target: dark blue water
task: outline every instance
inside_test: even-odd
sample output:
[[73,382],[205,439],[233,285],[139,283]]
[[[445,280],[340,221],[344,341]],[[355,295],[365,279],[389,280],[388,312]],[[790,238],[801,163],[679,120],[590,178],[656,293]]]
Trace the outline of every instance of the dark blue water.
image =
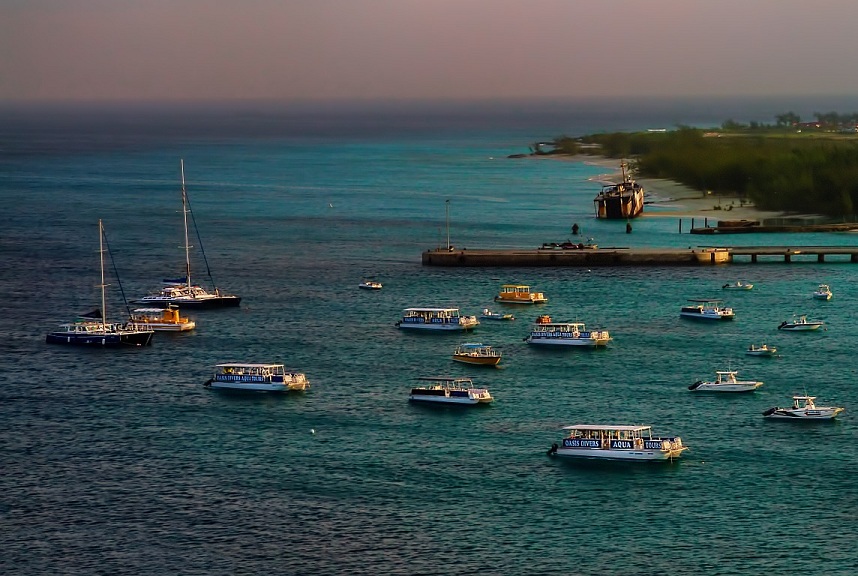
[[[561,133],[713,123],[765,108],[748,102],[717,107],[655,103],[631,113],[628,106],[552,107],[339,109],[157,108],[4,111],[0,140],[0,190],[7,212],[0,230],[0,375],[0,530],[0,572],[11,574],[250,574],[665,574],[855,573],[856,481],[856,265],[847,263],[771,263],[685,269],[441,269],[421,267],[420,252],[446,243],[446,200],[450,200],[451,242],[468,247],[528,247],[566,239],[573,221],[602,246],[688,246],[701,238],[679,234],[673,217],[639,218],[628,236],[623,222],[597,222],[592,218],[593,175],[605,170],[577,162],[505,158]],[[98,304],[98,219],[103,219],[122,289],[129,298],[144,295],[183,268],[178,159],[184,158],[188,190],[214,279],[221,288],[243,296],[242,308],[198,313],[195,333],[157,336],[151,349],[108,351],[45,346],[45,332]],[[516,322],[482,324],[467,340],[484,340],[505,352],[501,369],[476,370],[450,361],[461,336],[400,333],[393,326],[405,306],[452,306],[477,314],[505,282],[527,282],[551,298],[537,310],[516,310]],[[691,448],[679,462],[662,466],[586,465],[550,459],[544,451],[561,437],[559,426],[577,423],[651,423],[657,432],[679,434]],[[227,361],[278,361],[306,372],[312,390],[287,397],[221,395],[202,388],[215,363]],[[487,409],[451,410],[408,405],[407,393],[417,376],[473,374],[497,399]],[[615,339],[607,350],[534,351],[521,341],[537,312],[609,329]],[[806,391],[847,410],[835,423],[764,422],[760,412]],[[739,278],[755,283],[754,291],[725,294],[738,319],[718,326],[679,321],[678,309],[687,298],[724,296],[719,286]],[[728,366],[766,384],[754,395],[694,396],[686,386]],[[740,243],[855,244],[852,234],[742,237]],[[826,332],[783,334],[775,327],[798,312],[828,321]],[[742,352],[751,342],[778,346],[781,359],[745,358]],[[122,308],[119,282],[109,286],[108,314],[118,318]],[[812,301],[810,294],[823,281],[835,292],[831,302]],[[385,283],[380,293],[356,289],[367,276]],[[193,272],[207,280],[196,239]]]

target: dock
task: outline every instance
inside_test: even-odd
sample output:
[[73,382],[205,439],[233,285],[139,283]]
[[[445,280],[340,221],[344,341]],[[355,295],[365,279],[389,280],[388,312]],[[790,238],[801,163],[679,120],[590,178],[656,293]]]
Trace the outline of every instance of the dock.
[[697,246],[685,248],[640,248],[618,247],[571,249],[549,248],[523,249],[453,249],[439,248],[425,251],[422,255],[422,265],[427,266],[456,267],[589,267],[632,266],[646,267],[667,266],[697,266],[748,263],[752,264],[773,262],[786,263],[810,262],[815,263],[835,262],[858,263],[858,246],[741,246],[727,247]]

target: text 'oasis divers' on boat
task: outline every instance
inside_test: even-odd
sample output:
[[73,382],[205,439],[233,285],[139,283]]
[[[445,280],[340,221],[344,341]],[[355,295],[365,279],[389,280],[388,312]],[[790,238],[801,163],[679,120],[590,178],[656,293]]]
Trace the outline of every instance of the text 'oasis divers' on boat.
[[196,325],[195,321],[187,317],[181,316],[177,307],[170,305],[166,308],[142,308],[134,309],[131,314],[131,318],[134,323],[149,329],[157,331],[178,332],[193,330]]
[[206,266],[209,279],[213,282],[210,269],[194,219],[185,185],[183,159],[180,163],[181,173],[181,191],[183,214],[185,262],[185,277],[176,279],[164,279],[165,286],[158,292],[135,301],[135,303],[153,306],[164,307],[175,305],[181,308],[218,308],[239,306],[241,298],[235,295],[223,294],[216,286],[211,293],[199,285],[193,284],[191,275],[188,215],[190,214],[196,231],[201,253]]
[[633,461],[663,461],[678,458],[688,447],[684,446],[679,436],[663,437],[653,436],[650,425],[594,425],[578,424],[563,427],[569,434],[558,444],[554,443],[548,451],[548,455],[590,459]]
[[817,289],[813,294],[813,298],[819,300],[830,300],[833,295],[829,286],[825,284],[820,284]]
[[429,382],[424,386],[413,387],[409,397],[409,401],[456,405],[475,405],[492,403],[493,399],[488,390],[484,388],[475,388],[471,378],[463,377],[421,377],[417,380]]
[[644,211],[644,189],[630,177],[630,173],[626,173],[627,164],[623,161],[620,165],[622,173],[622,179],[620,183],[604,185],[599,193],[594,199],[596,217],[600,219],[629,219],[637,217]]
[[458,362],[476,365],[495,366],[499,363],[502,357],[502,353],[485,344],[479,343],[463,343],[458,346],[453,354],[453,360]]
[[278,392],[303,391],[309,388],[309,383],[305,375],[301,372],[285,369],[284,364],[246,363],[224,363],[216,365],[216,372],[213,377],[205,382],[203,386],[217,390],[245,391],[256,392]]
[[793,406],[784,408],[778,407],[771,408],[763,412],[764,417],[774,419],[807,420],[829,420],[834,418],[845,409],[841,407],[825,406],[816,406],[814,402],[815,396],[800,395],[792,396],[793,400]]
[[472,329],[479,324],[476,316],[462,316],[458,308],[408,308],[403,311],[403,316],[395,325],[402,329],[410,329],[436,331],[455,331]]
[[752,380],[741,381],[737,379],[737,371],[729,370],[716,372],[716,377],[714,381],[704,381],[700,380],[689,386],[688,389],[697,392],[751,392],[763,385],[763,381],[750,381]]
[[724,307],[720,306],[721,300],[713,299],[689,299],[689,302],[695,303],[682,306],[680,312],[680,317],[692,319],[709,320],[733,320],[735,316],[733,309],[729,307]]
[[524,285],[506,284],[501,286],[499,294],[495,296],[494,300],[499,303],[508,304],[538,304],[547,302],[548,298],[541,292],[532,292],[529,285]]
[[136,346],[145,346],[150,344],[154,334],[152,330],[133,323],[122,324],[106,321],[106,306],[104,260],[106,238],[101,220],[99,220],[99,247],[101,278],[100,288],[101,292],[101,308],[83,317],[74,322],[61,325],[59,330],[46,334],[46,343],[103,347]]
[[779,330],[788,331],[814,331],[825,325],[823,320],[808,320],[806,315],[799,315],[794,317],[792,321],[783,321],[778,327]]
[[538,345],[571,346],[604,347],[612,340],[608,330],[587,330],[584,323],[578,322],[552,322],[550,316],[541,315],[532,327],[530,335],[523,339],[529,344]]

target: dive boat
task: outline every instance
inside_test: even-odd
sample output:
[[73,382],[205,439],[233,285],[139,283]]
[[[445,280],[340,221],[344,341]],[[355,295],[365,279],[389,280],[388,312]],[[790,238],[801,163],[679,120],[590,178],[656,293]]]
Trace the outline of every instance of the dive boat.
[[817,290],[813,292],[813,298],[820,300],[830,300],[832,297],[832,293],[829,286],[825,284],[820,284],[817,289]]
[[683,451],[687,449],[679,436],[659,437],[652,435],[651,425],[592,425],[578,424],[563,427],[569,434],[562,439],[561,444],[554,443],[548,451],[548,455],[592,459],[632,461],[664,461],[680,457]]
[[733,309],[728,307],[723,307],[719,305],[722,300],[704,299],[689,299],[689,302],[695,303],[682,306],[680,312],[680,316],[685,318],[705,320],[733,320],[735,316]]
[[724,284],[721,289],[728,290],[752,290],[754,285],[753,284],[740,281],[736,281],[736,282]]
[[[135,303],[151,306],[164,307],[175,305],[181,308],[192,308],[196,309],[230,307],[239,306],[241,297],[223,293],[215,286],[212,293],[198,285],[192,283],[190,260],[190,250],[188,224],[188,215],[191,211],[190,205],[185,185],[183,159],[180,163],[181,171],[181,189],[185,248],[185,276],[181,278],[163,280],[164,285],[157,293],[149,295],[135,301]],[[208,269],[208,263],[200,240],[201,253]]]
[[793,406],[788,408],[774,407],[767,410],[762,413],[764,417],[775,419],[810,420],[825,420],[832,419],[845,409],[841,407],[825,406],[816,406],[814,402],[816,396],[797,395],[793,397]]
[[439,331],[452,331],[472,329],[480,323],[475,316],[462,316],[458,308],[406,308],[403,313],[403,317],[395,325],[402,329],[413,329]]
[[212,378],[204,382],[206,388],[239,391],[265,391],[278,392],[303,391],[309,388],[309,382],[304,374],[296,371],[286,370],[283,364],[241,363],[225,363],[216,365],[216,371]]
[[776,347],[767,345],[765,343],[757,347],[752,343],[745,352],[746,355],[751,356],[768,357],[772,357],[777,355],[777,351]]
[[737,379],[737,371],[729,370],[716,372],[716,379],[713,381],[698,381],[688,387],[689,390],[697,392],[752,392],[764,384],[760,381],[741,381]]
[[500,351],[494,350],[491,346],[480,343],[463,343],[456,348],[453,355],[453,360],[459,362],[478,365],[496,366],[500,362],[502,355]]
[[528,344],[541,345],[602,347],[607,345],[612,339],[607,330],[586,330],[585,324],[580,322],[552,322],[550,317],[542,314],[531,329],[531,334],[524,339]]
[[792,322],[784,321],[778,326],[778,330],[793,331],[811,331],[816,330],[823,326],[824,326],[824,321],[818,320],[808,320],[806,315],[795,316]]
[[358,288],[366,290],[381,290],[383,286],[381,282],[371,281],[367,280],[362,282],[358,285]]
[[475,388],[471,378],[461,377],[421,377],[417,379],[428,383],[424,386],[413,387],[410,393],[409,400],[415,402],[425,402],[442,404],[465,405],[489,404],[494,400],[488,390],[484,388]]
[[46,335],[46,343],[105,347],[134,346],[145,346],[150,344],[154,333],[151,329],[132,323],[125,324],[106,321],[106,308],[104,260],[104,250],[105,236],[102,221],[99,219],[99,247],[101,274],[101,308],[73,322],[60,325],[59,329]]
[[510,321],[515,320],[515,316],[510,313],[498,313],[494,312],[487,308],[484,308],[480,316],[480,319],[493,320],[506,321]]
[[177,307],[171,305],[166,308],[139,308],[132,311],[131,320],[136,324],[155,331],[162,331],[177,332],[193,330],[196,325],[194,321],[187,317],[181,317]]
[[644,189],[626,173],[627,164],[623,162],[620,166],[622,171],[622,179],[620,183],[604,185],[599,193],[594,199],[596,217],[600,219],[629,219],[637,217],[644,211]]
[[532,292],[529,285],[522,285],[506,284],[501,287],[499,294],[494,298],[496,302],[507,304],[535,304],[548,302],[548,298],[541,292]]

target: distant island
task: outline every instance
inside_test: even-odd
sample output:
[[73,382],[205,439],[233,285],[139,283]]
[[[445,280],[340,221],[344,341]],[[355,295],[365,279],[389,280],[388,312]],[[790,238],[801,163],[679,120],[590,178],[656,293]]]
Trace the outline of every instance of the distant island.
[[720,128],[704,129],[680,126],[672,130],[657,130],[641,132],[592,134],[576,138],[565,136],[531,146],[531,154],[595,155],[630,160],[635,173],[640,177],[671,179],[705,193],[737,195],[763,210],[823,214],[833,218],[854,221],[858,204],[858,114],[817,113],[813,122],[802,122],[798,115],[788,112],[776,116],[774,126],[753,122],[746,124],[727,119]]

